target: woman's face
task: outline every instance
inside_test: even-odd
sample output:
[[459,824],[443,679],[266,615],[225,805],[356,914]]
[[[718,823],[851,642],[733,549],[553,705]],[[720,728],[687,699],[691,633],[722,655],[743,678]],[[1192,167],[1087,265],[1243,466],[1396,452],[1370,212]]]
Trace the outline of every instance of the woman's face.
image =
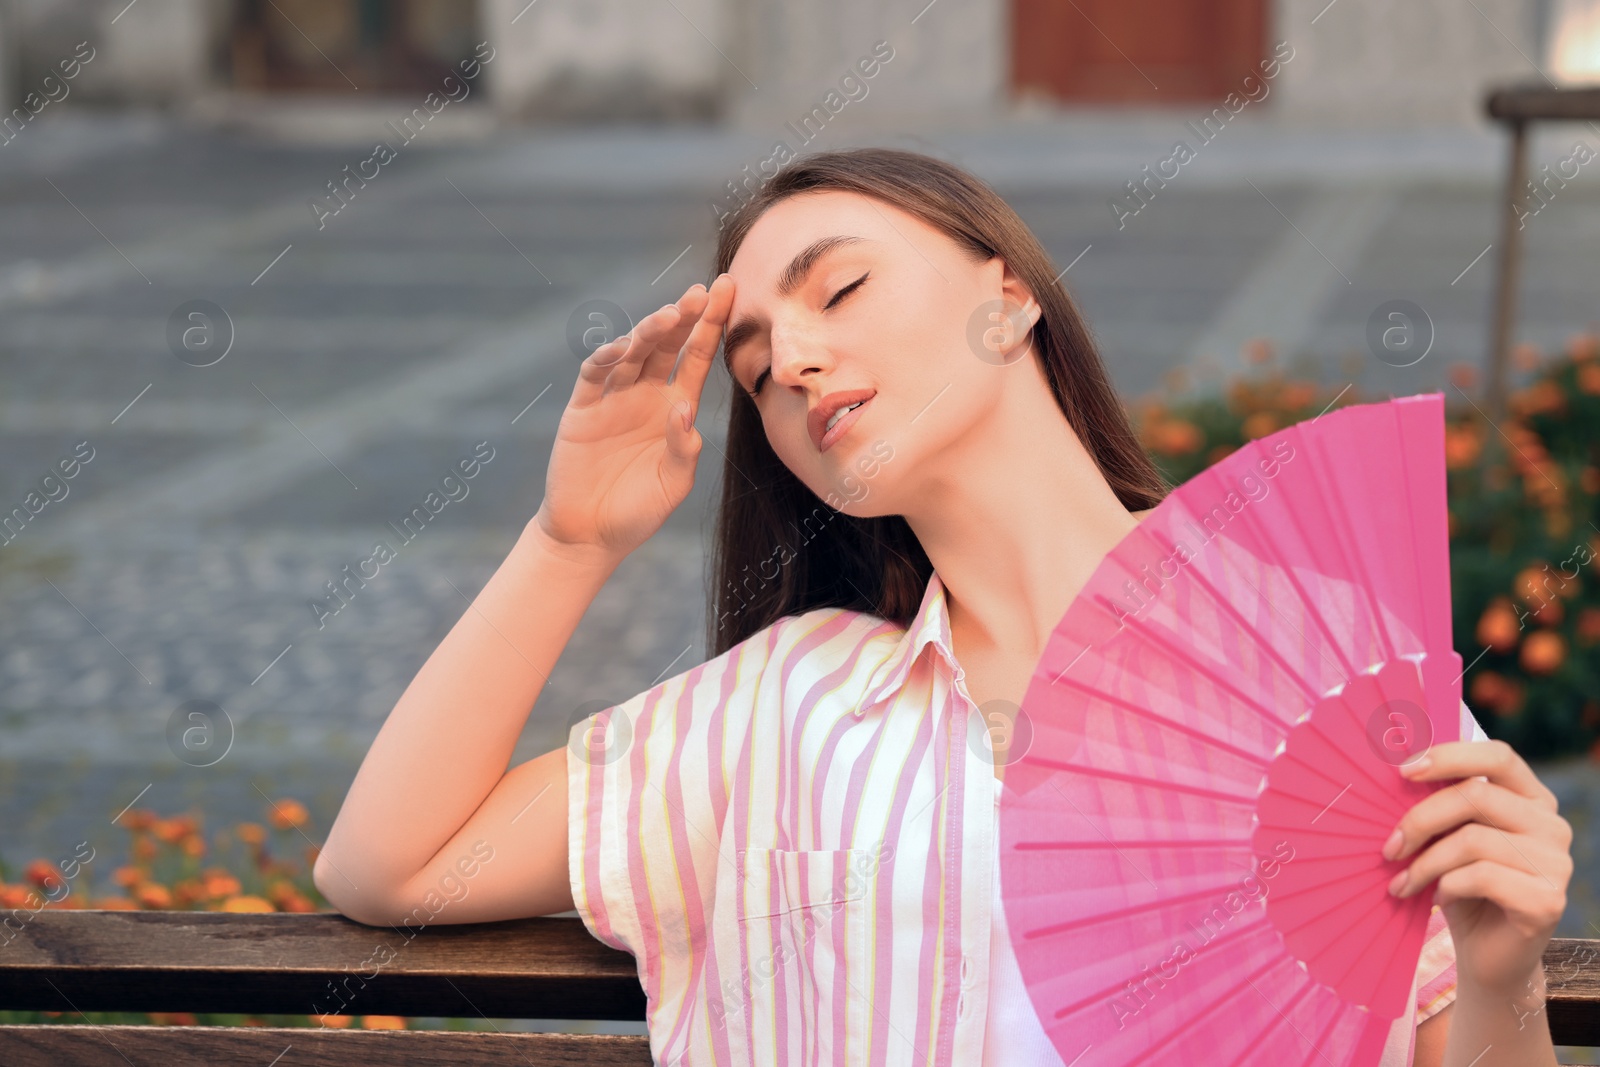
[[[1028,351],[1024,335],[1039,315],[1038,306],[998,257],[979,263],[943,233],[898,207],[857,194],[832,190],[788,197],[767,210],[754,224],[728,267],[736,288],[723,345],[735,385],[752,396],[773,451],[800,480],[831,507],[859,517],[903,513],[915,487],[933,473],[940,455],[992,411],[1010,370]],[[825,417],[842,402],[864,401],[830,432]],[[1003,298],[1012,317],[1010,330],[998,312]]]

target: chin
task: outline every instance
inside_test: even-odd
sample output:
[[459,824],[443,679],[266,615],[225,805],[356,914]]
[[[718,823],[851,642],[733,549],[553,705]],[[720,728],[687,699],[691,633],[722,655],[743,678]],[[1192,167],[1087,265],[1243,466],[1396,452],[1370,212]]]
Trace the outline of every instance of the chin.
[[813,490],[823,501],[836,510],[857,518],[871,518],[896,513],[887,503],[888,480],[894,467],[895,449],[887,440],[879,439],[859,449],[829,480],[830,484],[819,491]]

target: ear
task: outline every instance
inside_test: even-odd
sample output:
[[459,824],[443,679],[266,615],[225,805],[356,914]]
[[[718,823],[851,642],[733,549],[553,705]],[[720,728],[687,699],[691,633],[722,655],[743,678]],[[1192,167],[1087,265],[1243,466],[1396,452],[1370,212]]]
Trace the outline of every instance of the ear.
[[1001,297],[1005,307],[1005,317],[1009,325],[1003,362],[1008,365],[1017,361],[1029,350],[1032,341],[1031,330],[1042,316],[1042,308],[1025,281],[1002,259],[1002,274]]

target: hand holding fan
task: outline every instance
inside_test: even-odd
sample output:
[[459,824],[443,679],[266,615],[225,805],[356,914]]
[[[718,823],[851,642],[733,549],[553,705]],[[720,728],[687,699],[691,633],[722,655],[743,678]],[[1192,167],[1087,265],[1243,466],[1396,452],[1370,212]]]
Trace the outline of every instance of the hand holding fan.
[[1442,393],[1345,408],[1253,441],[1170,493],[1099,565],[1050,638],[1023,703],[1035,732],[1029,752],[1008,769],[1001,804],[1001,874],[1009,935],[1038,1017],[1065,1063],[1078,1067],[1148,1063],[1373,1065],[1408,1000],[1433,894],[1393,899],[1385,887],[1403,864],[1383,861],[1380,848],[1402,814],[1438,785],[1407,782],[1396,768],[1425,747],[1458,738],[1461,663],[1451,644]]

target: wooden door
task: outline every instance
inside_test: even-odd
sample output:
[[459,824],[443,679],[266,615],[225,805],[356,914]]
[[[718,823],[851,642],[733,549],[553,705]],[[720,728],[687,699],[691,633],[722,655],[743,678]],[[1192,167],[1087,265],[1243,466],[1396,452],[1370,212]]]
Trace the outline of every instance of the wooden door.
[[1214,100],[1239,87],[1239,83],[1267,54],[1266,0],[1011,0],[1012,81],[1014,94],[1070,103],[1129,103],[1159,105],[1189,101]]

